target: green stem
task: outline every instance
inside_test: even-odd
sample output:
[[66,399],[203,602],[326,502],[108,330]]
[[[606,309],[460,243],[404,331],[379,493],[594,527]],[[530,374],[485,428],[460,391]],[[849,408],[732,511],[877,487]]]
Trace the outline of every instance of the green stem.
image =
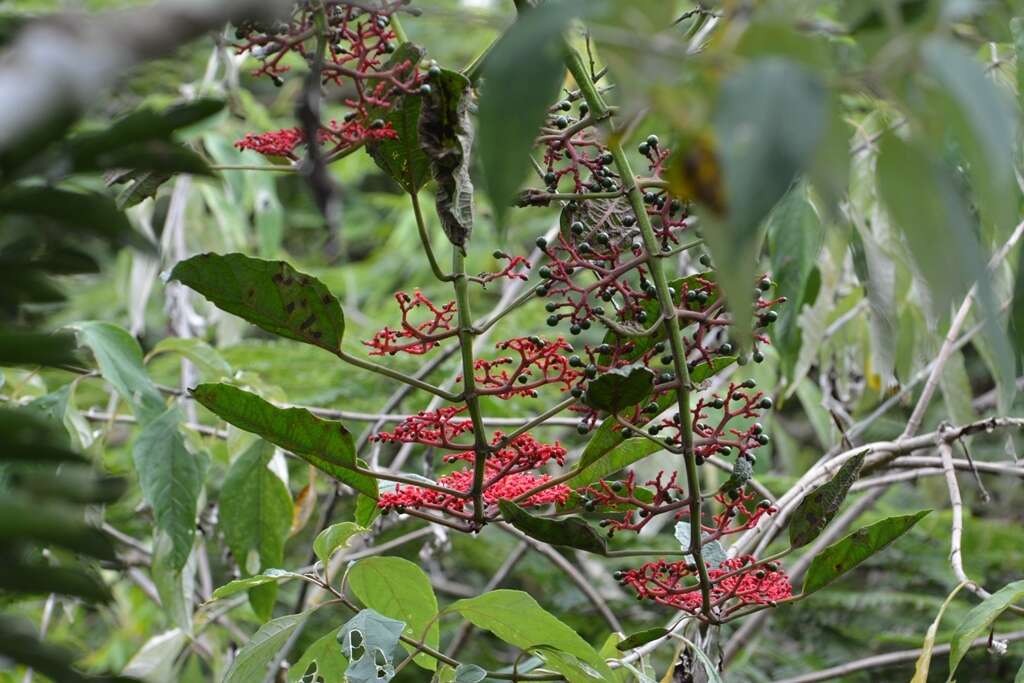
[[[707,617],[711,617],[710,581],[701,551],[701,498],[700,481],[694,454],[689,393],[690,384],[685,348],[662,259],[649,259],[648,267],[655,286],[660,307],[665,317],[665,329],[672,350],[675,373],[681,384],[676,392],[680,419],[680,438],[687,478],[691,532],[691,553],[697,566],[702,596],[702,610]],[[608,138],[608,146],[623,183],[623,188],[635,214],[647,254],[656,254],[660,249],[633,171],[622,147],[619,136],[612,130]],[[589,72],[577,51],[568,47],[567,65],[595,117],[609,110],[590,77]],[[611,127],[610,121],[603,121],[602,126]]]
[[437,279],[443,282],[451,282],[456,278],[450,274],[445,274],[441,268],[431,245],[429,235],[419,201],[417,192],[410,192],[409,195],[411,199],[420,240],[429,262],[432,272]]
[[475,383],[475,376],[473,342],[475,334],[468,293],[468,280],[462,251],[456,247],[453,251],[453,269],[455,297],[459,318],[459,337],[463,376],[464,397],[473,425],[475,443],[474,476],[471,492],[474,503],[474,522],[479,526],[485,522],[483,492],[486,460],[490,451]]

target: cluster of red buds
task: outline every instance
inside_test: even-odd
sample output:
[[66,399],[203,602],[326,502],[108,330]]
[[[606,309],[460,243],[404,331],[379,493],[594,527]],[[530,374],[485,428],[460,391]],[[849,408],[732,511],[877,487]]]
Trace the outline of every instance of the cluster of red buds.
[[570,366],[570,360],[561,352],[574,350],[572,346],[561,337],[553,341],[547,341],[539,337],[532,336],[511,339],[498,343],[495,347],[500,351],[513,351],[517,357],[501,356],[492,360],[478,359],[474,361],[475,380],[479,393],[483,395],[493,395],[503,399],[508,399],[516,396],[537,397],[537,389],[546,385],[560,385],[562,391],[569,391],[580,374]]
[[[753,556],[746,555],[724,560],[718,567],[707,567],[711,586],[711,606],[724,618],[745,605],[773,605],[792,596],[792,587],[787,576],[776,563],[758,563]],[[693,562],[685,561],[669,562],[663,559],[645,564],[638,568],[617,572],[615,577],[621,584],[632,588],[640,600],[647,599],[691,613],[700,612],[702,605],[702,596],[697,579],[697,566]]]
[[[325,0],[321,7],[299,2],[289,21],[268,26],[251,22],[240,25],[236,32],[236,51],[254,56],[261,63],[253,75],[269,77],[276,85],[283,85],[282,75],[291,70],[289,59],[297,58],[306,63],[313,62],[318,42],[318,13],[322,11],[326,30],[326,50],[320,71],[322,83],[343,87],[343,102],[350,110],[341,122],[333,121],[319,131],[317,142],[324,146],[327,157],[358,146],[369,140],[393,137],[397,135],[384,117],[400,96],[428,92],[430,87],[419,67],[420,53],[405,55],[396,52],[397,35],[391,26],[391,15],[404,3],[396,1],[383,2],[379,8],[368,10],[340,0]],[[296,159],[296,147],[307,142],[300,129],[286,129],[278,131],[248,135],[235,144],[241,149],[249,149],[262,154]]]
[[381,432],[370,437],[371,442],[413,443],[431,447],[437,447],[449,450],[464,447],[460,444],[456,444],[453,440],[465,433],[472,433],[472,420],[456,417],[465,411],[466,407],[443,407],[433,411],[421,411],[415,415],[410,416],[397,425],[393,432]]
[[[402,313],[401,327],[397,329],[386,327],[376,333],[372,339],[362,343],[372,349],[369,355],[394,355],[399,352],[415,355],[422,355],[436,347],[439,342],[456,335],[458,331],[453,326],[457,313],[456,304],[453,300],[443,305],[437,305],[417,290],[411,295],[405,292],[398,292],[395,296]],[[409,317],[412,312],[424,308],[430,315],[427,320],[419,323],[410,322]]]
[[[551,480],[549,475],[532,472],[552,461],[563,465],[566,451],[559,443],[543,444],[526,433],[509,440],[496,431],[491,444],[494,449],[488,456],[485,464],[483,498],[489,508],[502,500],[512,500],[524,507],[539,507],[551,504],[564,504],[569,498],[572,490],[561,484],[544,487]],[[467,495],[472,489],[474,474],[473,466],[478,456],[474,450],[445,456],[445,462],[465,461],[470,466],[440,477],[437,481],[437,486],[450,491],[398,483],[393,491],[382,492],[377,505],[385,511],[393,509],[401,512],[408,508],[440,511],[470,521],[473,516],[463,511],[470,501]]]

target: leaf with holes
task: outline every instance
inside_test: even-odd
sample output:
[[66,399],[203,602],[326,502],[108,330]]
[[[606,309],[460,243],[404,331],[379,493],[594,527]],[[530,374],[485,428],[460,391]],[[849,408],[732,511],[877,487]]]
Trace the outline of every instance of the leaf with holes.
[[315,641],[304,652],[297,662],[288,669],[288,683],[332,683],[336,681],[340,683],[345,680],[345,672],[348,666],[348,661],[344,656],[338,639],[339,627],[330,631]]
[[345,326],[344,316],[339,302],[319,280],[299,272],[283,261],[268,261],[237,254],[221,255],[208,253],[199,255],[178,263],[171,273],[171,277],[203,295],[219,308],[238,316],[273,334],[314,345],[334,353],[339,353]]
[[305,460],[322,471],[376,500],[377,494],[376,479],[356,471],[357,464],[352,436],[341,423],[322,419],[302,408],[279,408],[256,395],[228,384],[202,384],[192,390],[193,398],[217,415],[239,428],[256,434]]
[[388,683],[395,675],[395,655],[405,626],[403,622],[388,618],[371,609],[363,609],[339,629],[337,640],[341,645],[343,654],[349,661],[345,679],[351,683]]
[[789,538],[791,546],[795,548],[802,547],[813,541],[829,523],[838,511],[850,488],[859,476],[867,451],[862,451],[847,460],[831,480],[813,491],[802,500],[794,512],[789,527]]

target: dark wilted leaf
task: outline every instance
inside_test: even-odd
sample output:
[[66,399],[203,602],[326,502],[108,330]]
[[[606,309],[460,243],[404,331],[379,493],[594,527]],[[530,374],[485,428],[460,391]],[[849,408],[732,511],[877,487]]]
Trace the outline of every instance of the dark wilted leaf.
[[431,92],[422,96],[418,129],[421,148],[429,160],[431,172],[438,185],[436,199],[437,212],[448,240],[462,250],[470,236],[473,226],[473,186],[469,171],[474,132],[469,112],[471,92],[469,79],[455,72],[443,70],[440,75],[431,79]]
[[800,503],[794,512],[789,525],[789,539],[792,547],[797,548],[806,545],[815,539],[833,518],[839,509],[853,483],[857,480],[867,452],[863,450],[845,462],[833,478],[807,495]]
[[509,500],[500,500],[498,506],[505,520],[524,533],[534,539],[552,545],[575,548],[600,555],[607,554],[607,543],[604,537],[584,520],[577,517],[569,517],[558,519],[551,519],[534,516],[515,503]]

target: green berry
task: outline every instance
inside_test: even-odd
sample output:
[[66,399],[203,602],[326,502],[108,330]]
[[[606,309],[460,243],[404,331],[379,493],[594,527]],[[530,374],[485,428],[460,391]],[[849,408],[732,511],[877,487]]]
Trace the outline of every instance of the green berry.
[[432,89],[431,85],[427,84],[422,84],[419,88],[419,93],[424,96],[432,94]]
[[659,140],[657,136],[652,134],[646,138],[646,143],[649,147],[653,148],[658,146]]
[[645,142],[638,145],[638,151],[641,155],[646,156],[650,153],[650,146]]
[[546,321],[549,326],[554,327],[558,325],[560,321],[560,317],[557,315],[552,315],[548,317]]
[[546,279],[551,277],[552,273],[548,266],[543,266],[537,271],[540,278]]

